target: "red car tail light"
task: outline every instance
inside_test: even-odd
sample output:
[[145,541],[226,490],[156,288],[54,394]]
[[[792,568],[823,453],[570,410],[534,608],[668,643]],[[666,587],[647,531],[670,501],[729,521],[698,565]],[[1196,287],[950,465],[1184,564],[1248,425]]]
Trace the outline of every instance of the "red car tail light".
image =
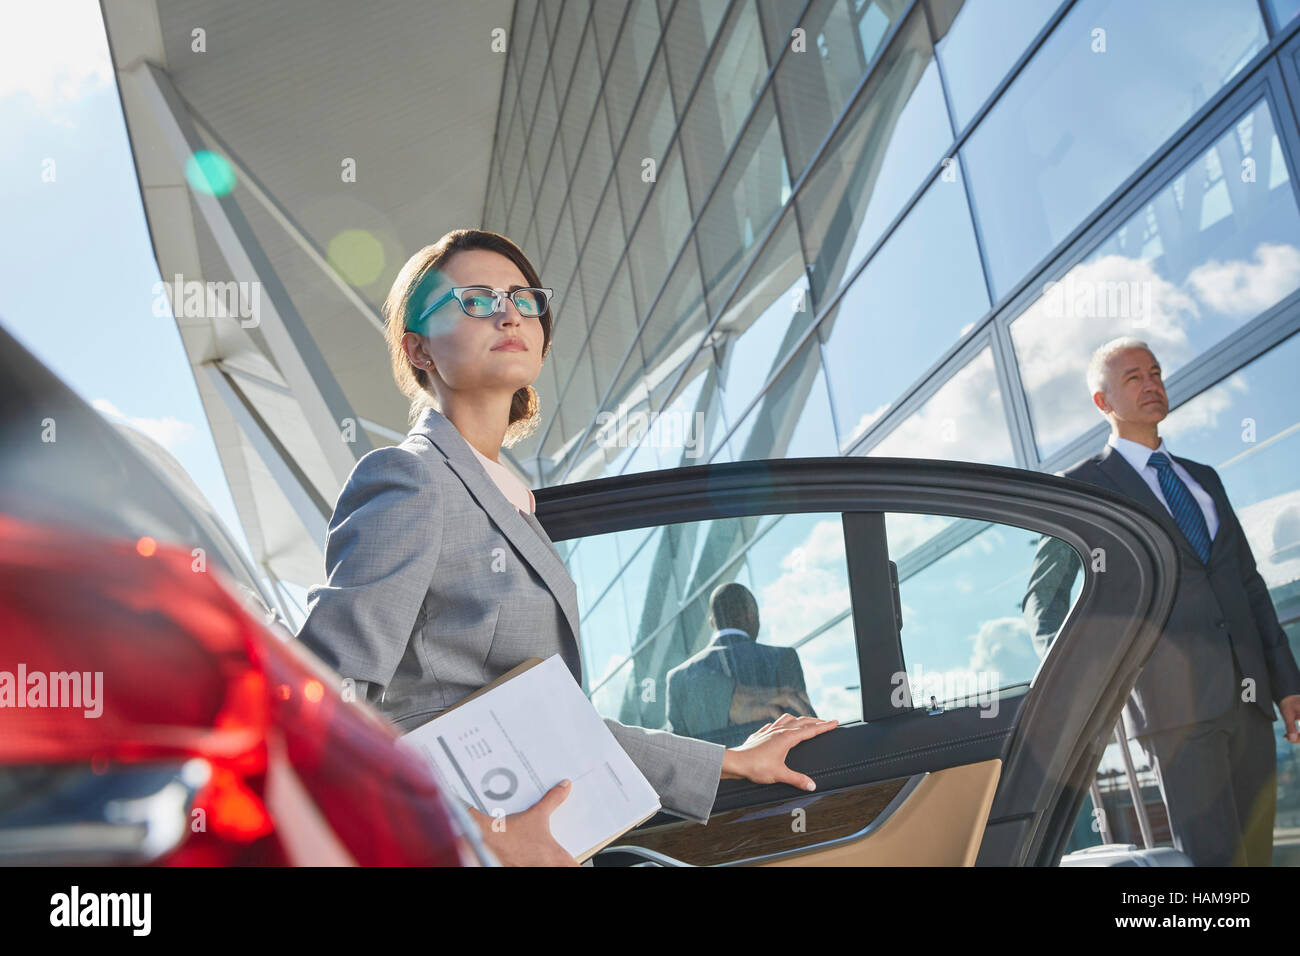
[[170,864],[278,864],[298,862],[453,865],[463,862],[466,846],[447,813],[432,770],[398,745],[396,730],[368,711],[342,701],[328,672],[268,629],[210,573],[193,570],[191,552],[162,544],[138,547],[136,541],[95,539],[73,529],[36,525],[0,513],[0,859],[15,862],[162,862]]

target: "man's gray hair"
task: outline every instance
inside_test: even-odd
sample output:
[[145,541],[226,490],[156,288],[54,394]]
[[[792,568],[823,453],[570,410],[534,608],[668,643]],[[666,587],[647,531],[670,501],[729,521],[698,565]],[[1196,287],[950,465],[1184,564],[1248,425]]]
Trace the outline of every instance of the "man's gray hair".
[[1141,348],[1155,354],[1146,342],[1131,336],[1123,336],[1111,340],[1099,347],[1092,355],[1087,367],[1086,378],[1090,395],[1105,391],[1107,363],[1112,356],[1120,351],[1133,348]]

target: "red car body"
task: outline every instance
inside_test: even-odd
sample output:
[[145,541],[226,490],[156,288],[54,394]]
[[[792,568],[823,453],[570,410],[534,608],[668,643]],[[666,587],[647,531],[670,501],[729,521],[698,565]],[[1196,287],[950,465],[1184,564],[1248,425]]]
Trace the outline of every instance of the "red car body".
[[[152,863],[168,865],[248,865],[329,864],[457,866],[482,860],[423,757],[400,745],[397,730],[365,705],[344,700],[336,677],[299,648],[282,626],[269,627],[217,570],[198,570],[190,551],[142,539],[106,538],[0,513],[0,682],[7,671],[9,696],[0,710],[0,797],[0,860],[24,863]],[[80,706],[56,706],[73,700],[73,673],[86,680]]]

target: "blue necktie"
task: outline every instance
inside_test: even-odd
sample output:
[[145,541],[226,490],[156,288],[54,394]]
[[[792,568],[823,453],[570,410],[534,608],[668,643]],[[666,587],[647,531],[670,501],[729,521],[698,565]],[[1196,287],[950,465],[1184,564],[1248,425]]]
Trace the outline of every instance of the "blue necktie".
[[1148,458],[1148,463],[1157,469],[1159,483],[1174,520],[1203,562],[1208,564],[1211,548],[1211,540],[1205,518],[1199,504],[1188,487],[1175,472],[1169,458],[1161,452],[1155,452]]

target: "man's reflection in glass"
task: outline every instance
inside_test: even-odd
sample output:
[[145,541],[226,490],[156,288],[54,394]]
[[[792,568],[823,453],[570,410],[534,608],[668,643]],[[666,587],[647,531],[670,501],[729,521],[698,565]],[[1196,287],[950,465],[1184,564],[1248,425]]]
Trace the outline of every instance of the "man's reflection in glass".
[[746,586],[734,582],[721,585],[710,595],[710,625],[715,629],[708,646],[667,673],[667,713],[673,732],[733,746],[743,743],[753,732],[786,712],[799,716],[816,716],[807,695],[802,667],[796,649],[756,643],[759,621],[757,602]]

